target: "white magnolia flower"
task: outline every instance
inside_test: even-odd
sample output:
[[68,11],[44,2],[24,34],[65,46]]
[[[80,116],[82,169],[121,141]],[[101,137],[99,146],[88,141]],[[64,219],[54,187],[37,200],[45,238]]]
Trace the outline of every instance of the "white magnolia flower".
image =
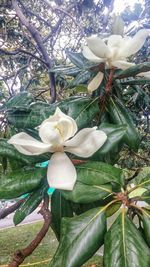
[[42,141],[42,142],[39,141],[27,134],[23,132],[17,134],[11,137],[8,143],[13,144],[16,149],[21,153],[28,155],[38,155],[47,152],[55,153],[51,157],[49,163],[47,172],[47,176],[48,182],[50,186],[57,189],[72,190],[76,180],[77,175],[76,170],[73,164],[65,152],[69,152],[84,158],[92,156],[105,142],[107,138],[106,134],[102,131],[97,129],[97,127],[89,128],[85,128],[81,130],[75,135],[77,131],[77,126],[75,120],[70,117],[66,115],[57,107],[54,115],[43,121],[41,125],[38,127],[39,131],[39,135]]
[[[112,35],[107,39],[107,43],[106,45],[105,41],[98,37],[94,35],[86,39],[87,41],[88,46],[84,46],[82,52],[85,58],[95,63],[99,63],[104,62],[108,68],[116,67],[120,69],[124,70],[135,65],[134,63],[131,63],[127,61],[127,57],[128,57],[134,54],[141,49],[147,37],[150,33],[150,29],[142,29],[137,32],[134,37],[129,37],[127,36],[123,38],[121,35]],[[88,87],[89,92],[96,90],[102,81],[103,79],[103,74],[102,72],[98,72],[97,74],[89,84]],[[147,74],[143,72],[143,73],[137,75],[141,76],[150,77],[150,74],[147,75]]]

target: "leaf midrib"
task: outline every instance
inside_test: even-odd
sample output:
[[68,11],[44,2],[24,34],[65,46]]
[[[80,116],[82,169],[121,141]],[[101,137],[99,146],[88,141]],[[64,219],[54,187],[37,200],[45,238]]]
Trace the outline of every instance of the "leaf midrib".
[[97,102],[98,97],[96,98],[91,102],[84,108],[80,111],[75,120],[79,120],[78,119],[85,110],[86,112],[86,109],[92,105],[96,100]]

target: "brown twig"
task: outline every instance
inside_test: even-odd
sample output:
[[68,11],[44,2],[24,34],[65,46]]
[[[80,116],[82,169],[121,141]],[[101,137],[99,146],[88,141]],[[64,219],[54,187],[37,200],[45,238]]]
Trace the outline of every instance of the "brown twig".
[[26,200],[24,199],[20,199],[19,201],[9,207],[5,209],[2,209],[0,212],[0,219],[6,218],[5,217],[13,212],[20,207],[20,205]]
[[110,94],[110,90],[112,85],[113,80],[114,68],[112,67],[109,74],[105,88],[105,93],[104,95],[100,95],[99,102],[101,115],[100,113],[100,117],[102,115],[105,110],[107,98],[107,96],[108,98]]
[[114,68],[111,68],[110,72],[107,83],[105,88],[105,92],[108,94],[110,91],[111,85],[112,85],[114,70]]
[[17,250],[14,254],[12,262],[7,266],[9,267],[17,267],[23,262],[25,258],[32,254],[32,253],[36,248],[42,240],[46,234],[49,228],[51,222],[52,216],[51,218],[51,213],[49,210],[49,199],[48,195],[47,195],[44,200],[43,206],[39,212],[43,217],[44,219],[44,223],[41,229],[37,235],[31,242],[27,247],[21,250]]

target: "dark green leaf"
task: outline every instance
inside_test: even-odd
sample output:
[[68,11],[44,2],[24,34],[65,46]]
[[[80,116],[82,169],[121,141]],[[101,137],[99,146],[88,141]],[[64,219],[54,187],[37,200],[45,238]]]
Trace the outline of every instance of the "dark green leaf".
[[[132,184],[133,182],[136,186],[136,187],[140,188],[144,188],[150,190],[150,167],[143,167],[136,177],[132,180]],[[142,199],[143,194],[141,197]]]
[[121,82],[122,85],[141,85],[150,84],[150,79],[136,79],[132,80],[128,80],[124,82]]
[[137,229],[133,223],[127,216],[124,209],[123,209],[121,214],[118,217],[105,236],[104,251],[104,266],[107,267],[143,267],[149,267],[150,265],[150,251],[146,243],[141,234]]
[[111,184],[99,185],[89,185],[77,181],[72,191],[62,191],[63,196],[68,200],[72,201],[76,203],[91,203],[95,201],[103,199],[110,195],[112,192],[112,188]]
[[120,191],[122,186],[124,185],[124,179],[123,174],[121,169],[117,168],[114,167],[105,163],[92,161],[87,163],[81,164],[76,166],[77,172],[77,181],[74,188],[71,192],[66,191],[62,191],[63,196],[67,199],[76,203],[91,203],[99,200],[103,201],[111,195],[113,191]]
[[81,72],[69,83],[68,88],[72,88],[77,86],[81,84],[83,84],[90,80],[90,79],[92,75],[90,71],[86,70],[85,70]]
[[145,236],[146,241],[149,247],[150,247],[150,215],[148,213],[144,212],[143,213],[143,225]]
[[150,167],[144,167],[142,168],[141,168],[139,173],[138,174],[132,181],[132,183],[136,184],[137,185],[142,184],[140,183],[144,183],[142,182],[149,177],[150,179]]
[[85,262],[92,256],[103,243],[104,235],[106,231],[106,217],[104,212],[104,208],[97,208],[88,211],[80,215],[70,219],[66,218],[62,219],[61,230],[61,235],[60,244],[56,253],[52,261],[48,267],[61,267],[59,266],[74,267],[81,266]]
[[77,179],[78,181],[88,185],[98,185],[96,186],[102,185],[113,182],[119,184],[119,185],[123,185],[124,184],[124,180],[122,170],[120,169],[105,163],[101,162],[89,161],[89,162],[82,164],[76,166],[77,172]]
[[109,217],[111,216],[118,211],[121,206],[122,203],[120,202],[116,202],[118,203],[113,203],[112,205],[107,208],[106,212],[106,216]]
[[142,182],[139,184],[138,183],[138,187],[140,187],[150,190],[150,175],[147,175],[146,178],[144,178]]
[[30,195],[26,198],[25,202],[23,202],[19,208],[15,213],[14,218],[13,216],[13,221],[15,225],[19,224],[21,222],[30,214],[36,209],[42,200],[44,195],[47,192],[48,188],[48,184],[44,185],[40,188],[35,191]]
[[67,115],[68,115],[75,119],[79,129],[86,127],[91,126],[93,120],[98,113],[99,112],[99,108],[98,103],[99,99],[98,98],[92,99],[83,97],[72,101],[67,104],[68,106],[68,111]]
[[82,204],[73,202],[71,202],[71,204],[74,214],[79,215],[91,209],[104,206],[108,204],[111,200],[112,202],[112,198],[108,197],[107,199],[103,200],[101,200],[94,202],[86,204]]
[[1,174],[0,177],[0,199],[7,199],[16,198],[26,193],[32,192],[34,190],[40,186],[41,182],[44,183],[45,178],[46,176],[46,172],[47,170],[43,168],[39,168],[25,169],[21,169],[5,175]]
[[20,108],[14,109],[14,108],[8,111],[7,118],[9,123],[13,125],[15,128],[22,129],[28,129],[28,128],[32,129],[41,124],[43,120],[54,114],[56,107],[56,105],[55,104],[51,105],[46,104],[48,103],[42,102],[38,102],[31,104],[27,110],[25,110]]
[[7,109],[14,107],[21,107],[25,106],[26,107],[30,105],[28,104],[31,104],[34,100],[33,96],[30,93],[26,92],[21,92],[19,93],[6,102],[5,107],[6,105]]
[[112,122],[121,125],[126,125],[127,127],[126,133],[123,139],[126,144],[131,148],[135,150],[137,150],[139,146],[140,142],[140,136],[136,129],[136,128],[130,115],[129,114],[128,110],[126,109],[119,99],[115,98],[115,100],[110,99],[108,106],[107,106],[110,117]]
[[80,68],[76,67],[60,65],[58,66],[57,66],[52,69],[51,68],[51,72],[53,72],[58,73],[62,75],[73,76],[73,77],[75,76],[81,71]]
[[146,190],[148,191],[144,192],[140,198],[140,200],[145,202],[149,204],[150,206],[150,190]]
[[103,146],[91,157],[91,159],[105,161],[109,163],[115,160],[115,155],[117,157],[122,146],[121,146],[120,142],[124,136],[126,132],[126,125],[117,125],[105,123],[102,123],[99,127],[99,129],[104,131],[107,135],[107,139]]
[[125,70],[117,72],[117,73],[114,77],[114,79],[120,79],[128,77],[134,76],[142,72],[145,72],[150,71],[150,62],[146,62],[148,63],[144,63],[138,64]]
[[88,127],[86,126],[90,125],[93,119],[99,111],[98,102],[98,98],[94,99],[92,99],[85,97],[77,97],[79,98],[69,99],[65,100],[56,104],[49,105],[43,102],[38,103],[38,102],[31,105],[30,104],[30,108],[26,111],[22,111],[18,109],[14,111],[8,112],[8,120],[15,128],[22,129],[33,129],[42,123],[42,121],[49,117],[49,116],[54,114],[55,111],[57,106],[65,113],[75,119],[79,128]]
[[60,231],[61,219],[64,217],[73,217],[73,211],[70,202],[65,199],[62,195],[60,191],[56,190],[55,191],[52,196],[51,201],[51,206],[52,218],[52,222],[51,226],[54,231],[56,235],[58,240],[60,239]]
[[78,67],[78,68],[83,69],[84,69],[85,63],[87,64],[88,60],[84,57],[82,53],[73,52],[68,50],[66,50],[66,54],[72,63]]

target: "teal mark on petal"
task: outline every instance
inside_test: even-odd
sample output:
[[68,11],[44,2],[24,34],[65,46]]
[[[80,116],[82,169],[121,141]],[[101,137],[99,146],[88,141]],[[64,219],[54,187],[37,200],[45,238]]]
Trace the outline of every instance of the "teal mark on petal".
[[44,168],[48,166],[49,160],[41,163],[38,163],[34,166],[39,167],[40,167]]
[[52,195],[55,190],[54,188],[49,188],[47,192],[49,195]]

